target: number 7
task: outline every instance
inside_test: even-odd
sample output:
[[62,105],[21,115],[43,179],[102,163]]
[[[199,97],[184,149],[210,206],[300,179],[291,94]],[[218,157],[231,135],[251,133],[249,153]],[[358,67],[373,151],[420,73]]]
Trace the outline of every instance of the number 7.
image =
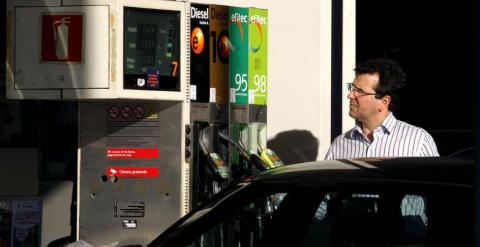
[[178,62],[176,61],[172,61],[173,68],[172,75],[172,76],[176,76],[177,69],[178,65]]

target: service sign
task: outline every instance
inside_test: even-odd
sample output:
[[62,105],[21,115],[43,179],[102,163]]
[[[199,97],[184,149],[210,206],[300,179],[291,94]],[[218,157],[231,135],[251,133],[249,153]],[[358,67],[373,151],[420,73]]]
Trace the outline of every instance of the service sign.
[[106,171],[108,177],[125,177],[140,178],[159,177],[159,168],[157,167],[132,167],[134,166],[129,167],[109,166]]
[[249,104],[266,105],[267,103],[267,93],[268,85],[267,68],[268,62],[267,58],[268,50],[268,12],[266,9],[250,8],[249,11],[249,41],[248,62],[249,64],[248,68],[249,98]]
[[211,38],[210,47],[210,102],[221,103],[228,103],[229,77],[229,67],[230,43],[228,30],[229,30],[228,6],[224,6],[210,5],[209,9],[210,11],[210,40]]
[[205,103],[209,102],[210,84],[209,52],[210,48],[209,46],[210,42],[209,35],[210,37],[209,10],[208,5],[192,4],[191,7],[191,24],[190,45],[190,51],[191,81],[191,99],[195,102],[200,102]]
[[230,98],[230,102],[240,104],[248,104],[248,41],[249,37],[248,26],[248,8],[243,8],[231,7],[229,11],[230,24],[229,25],[229,31],[231,47],[230,46],[231,51],[229,56],[230,72],[229,70]]

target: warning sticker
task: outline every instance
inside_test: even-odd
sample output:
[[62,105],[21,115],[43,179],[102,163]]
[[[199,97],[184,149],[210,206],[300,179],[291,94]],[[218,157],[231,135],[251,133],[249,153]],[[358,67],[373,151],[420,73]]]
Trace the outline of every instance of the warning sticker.
[[112,159],[158,159],[160,155],[159,154],[159,148],[108,148],[106,152],[106,154],[107,158]]
[[138,178],[143,177],[147,178],[148,177],[159,177],[159,168],[157,167],[126,167],[108,166],[106,172],[108,177],[113,177],[111,176],[120,177],[133,177]]
[[121,114],[124,119],[130,119],[130,118],[132,114],[132,108],[128,105],[124,105],[121,111]]
[[145,112],[143,106],[139,105],[138,105],[134,107],[134,113],[133,113],[135,118],[138,119],[142,119],[144,116]]
[[108,114],[111,120],[112,119],[116,119],[118,118],[120,114],[120,110],[119,106],[115,105],[114,105],[110,106],[110,107],[108,111]]
[[157,115],[156,112],[152,109],[151,108],[148,114],[148,119],[157,119]]

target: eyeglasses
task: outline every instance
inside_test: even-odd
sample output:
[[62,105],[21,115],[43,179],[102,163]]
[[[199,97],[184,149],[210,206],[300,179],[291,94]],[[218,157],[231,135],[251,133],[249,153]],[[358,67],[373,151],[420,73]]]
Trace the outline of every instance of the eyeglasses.
[[377,95],[377,93],[368,93],[364,92],[361,88],[356,87],[353,83],[347,83],[347,88],[349,92],[352,92],[358,95],[358,96],[373,95]]

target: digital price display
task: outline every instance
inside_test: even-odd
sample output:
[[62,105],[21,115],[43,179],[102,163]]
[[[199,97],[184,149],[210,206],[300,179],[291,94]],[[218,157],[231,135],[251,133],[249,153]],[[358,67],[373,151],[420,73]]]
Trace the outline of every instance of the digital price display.
[[124,89],[150,90],[167,91],[180,91],[180,13],[176,11],[158,10],[135,8],[124,8]]

